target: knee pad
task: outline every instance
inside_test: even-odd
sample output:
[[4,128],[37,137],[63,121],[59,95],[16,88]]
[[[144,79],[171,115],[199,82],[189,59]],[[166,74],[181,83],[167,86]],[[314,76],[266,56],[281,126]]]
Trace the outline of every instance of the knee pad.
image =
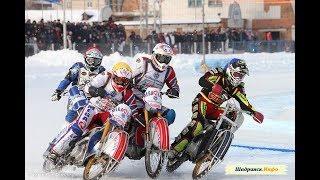
[[175,112],[173,109],[169,109],[164,112],[164,117],[167,119],[168,125],[172,124],[175,120],[176,113]]

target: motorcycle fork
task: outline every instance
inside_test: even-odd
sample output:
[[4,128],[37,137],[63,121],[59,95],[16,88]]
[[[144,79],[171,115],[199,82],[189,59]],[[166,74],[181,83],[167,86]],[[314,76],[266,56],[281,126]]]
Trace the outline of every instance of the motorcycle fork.
[[99,147],[98,149],[98,153],[94,156],[97,158],[101,155],[102,147],[104,146],[105,142],[105,140],[110,131],[110,125],[109,118],[107,118],[106,123],[104,125],[105,127],[102,135],[100,141],[101,142]]
[[[145,143],[147,148],[150,149],[152,144],[152,142],[150,142],[151,137],[150,139],[149,127],[150,125],[149,123],[151,122],[149,122],[151,118],[149,118],[149,116],[148,112],[144,107],[144,112],[145,126],[146,130],[145,128]],[[161,117],[161,113],[159,112],[157,112],[157,117]]]

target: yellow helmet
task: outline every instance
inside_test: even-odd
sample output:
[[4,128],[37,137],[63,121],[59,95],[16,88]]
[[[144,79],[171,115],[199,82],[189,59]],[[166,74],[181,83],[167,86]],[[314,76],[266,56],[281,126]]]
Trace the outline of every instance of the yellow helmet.
[[119,77],[123,77],[129,79],[133,78],[132,77],[132,70],[131,68],[127,63],[123,62],[116,62],[118,63],[114,64],[112,70],[113,74]]
[[130,66],[127,63],[123,62],[118,62],[113,66],[112,70],[113,76],[111,83],[114,89],[118,92],[122,92],[129,84],[132,77],[132,70]]

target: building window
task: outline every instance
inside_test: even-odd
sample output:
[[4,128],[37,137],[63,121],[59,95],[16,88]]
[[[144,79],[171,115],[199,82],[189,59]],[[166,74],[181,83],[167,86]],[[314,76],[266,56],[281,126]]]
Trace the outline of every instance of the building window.
[[201,7],[202,5],[202,0],[188,0],[188,7]]
[[90,8],[92,8],[92,1],[88,1],[87,3],[87,7]]
[[222,0],[208,0],[208,7],[222,7]]

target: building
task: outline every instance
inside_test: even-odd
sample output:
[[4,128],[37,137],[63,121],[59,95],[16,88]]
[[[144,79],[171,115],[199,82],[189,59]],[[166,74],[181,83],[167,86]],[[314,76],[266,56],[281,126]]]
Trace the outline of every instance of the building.
[[[295,40],[295,12],[294,1],[290,0],[204,0],[205,27],[210,29],[218,26],[236,28],[243,28],[252,30],[256,32],[260,39],[264,39],[267,32],[271,32],[273,39],[291,40]],[[161,32],[184,31],[202,30],[202,0],[162,0],[161,7]],[[149,32],[154,29],[158,31],[154,25],[154,0],[148,0],[148,24]],[[131,18],[130,21],[119,21],[129,29],[139,31],[141,19],[137,16],[135,18]],[[139,12],[139,7],[137,7],[136,3],[131,6],[128,2],[126,11]],[[144,23],[146,17],[142,17],[142,22]],[[141,0],[145,4],[147,0]],[[141,9],[146,10],[146,8]]]
[[[67,9],[77,11],[86,12],[92,10],[96,11],[97,16],[101,16],[105,17],[98,20],[103,20],[112,15],[115,20],[124,25],[128,31],[134,31],[138,32],[143,29],[143,36],[153,30],[165,32],[202,30],[202,0],[67,0]],[[295,12],[294,1],[290,0],[204,0],[205,28],[209,29],[220,26],[225,27],[250,29],[258,33],[260,40],[264,38],[267,32],[271,32],[273,39],[295,40]],[[57,5],[52,5],[52,9],[62,9]],[[148,21],[148,32],[146,29],[146,21]],[[26,0],[35,2],[37,0]]]

